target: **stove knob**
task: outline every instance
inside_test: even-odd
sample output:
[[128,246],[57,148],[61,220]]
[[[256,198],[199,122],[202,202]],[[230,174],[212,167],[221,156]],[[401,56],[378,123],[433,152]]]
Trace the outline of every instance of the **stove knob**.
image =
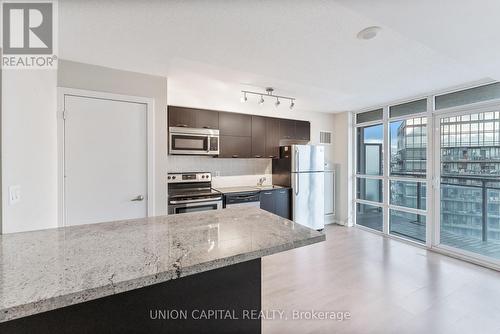
[[211,176],[207,175],[206,174],[206,178],[209,178]]
[[172,179],[171,178],[171,176],[168,176],[168,180]]
[[172,179],[176,179],[176,176],[172,176]]
[[202,178],[205,178],[205,175],[202,175]]

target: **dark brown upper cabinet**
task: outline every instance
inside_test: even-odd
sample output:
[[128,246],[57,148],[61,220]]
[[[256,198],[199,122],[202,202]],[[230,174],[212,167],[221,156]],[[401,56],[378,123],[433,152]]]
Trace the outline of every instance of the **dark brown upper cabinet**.
[[200,109],[191,108],[172,106],[168,106],[168,122],[169,126],[178,127],[207,128],[205,129],[218,129],[219,123],[219,111]]
[[279,144],[280,138],[279,127],[280,119],[266,117],[266,139],[265,158],[272,158],[277,159],[279,156]]
[[279,121],[279,129],[280,139],[295,139],[296,132],[295,125],[295,120],[281,119]]
[[251,136],[246,137],[236,136],[220,136],[220,151],[219,158],[251,158]]
[[219,113],[218,111],[210,110],[206,110],[200,109],[196,111],[195,122],[196,128],[215,129],[219,129]]
[[251,137],[251,156],[254,158],[261,158],[266,157],[266,118],[261,116],[252,116],[251,119],[252,130]]
[[310,139],[310,122],[306,121],[295,121],[295,139],[300,140],[305,140],[309,141]]
[[219,112],[219,128],[221,136],[234,136],[247,137],[251,138],[251,115],[241,114],[226,112]]
[[302,142],[310,140],[310,123],[306,121],[302,121],[276,118],[211,110],[172,106],[168,106],[168,126],[214,129],[220,129],[220,152],[219,157],[226,158],[279,158],[279,150],[280,140],[295,141]]
[[170,106],[168,108],[168,122],[169,126],[176,127],[196,127],[196,123],[195,119],[196,115],[196,109],[182,107]]

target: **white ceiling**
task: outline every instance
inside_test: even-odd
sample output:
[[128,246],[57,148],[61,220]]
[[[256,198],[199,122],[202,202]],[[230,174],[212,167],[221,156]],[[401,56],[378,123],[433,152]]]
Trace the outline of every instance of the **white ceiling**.
[[[490,77],[500,78],[500,44],[497,35],[500,30],[500,21],[495,17],[500,11],[500,0],[422,0],[250,1],[239,0],[185,1],[106,1],[59,0],[59,53],[61,58],[141,72],[167,76],[169,80],[169,103],[191,101],[193,106],[215,107],[216,101],[239,100],[239,89],[261,90],[267,86],[274,86],[277,94],[297,97],[297,110],[332,112],[358,109]],[[384,28],[375,40],[364,41],[356,39],[357,32],[373,24]]]

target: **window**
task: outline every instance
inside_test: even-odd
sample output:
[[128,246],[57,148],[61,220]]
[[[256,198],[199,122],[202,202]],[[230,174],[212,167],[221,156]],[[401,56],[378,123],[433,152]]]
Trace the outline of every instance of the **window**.
[[500,83],[494,83],[482,86],[451,93],[446,94],[435,97],[435,106],[436,110],[475,103],[500,98]]
[[390,148],[391,146],[390,169],[391,175],[396,175],[408,177],[413,177],[424,178],[426,174],[427,136],[427,119],[423,117],[391,122],[390,125]]
[[[486,258],[500,266],[500,82],[481,86],[411,101],[357,114],[353,117],[356,149],[354,168],[356,173],[354,181],[355,191],[354,205],[355,221],[357,225],[418,243],[430,244],[470,257],[477,253],[480,260]],[[438,180],[433,176],[440,176],[440,181],[430,188],[430,180]],[[431,199],[436,199],[436,205],[429,205]],[[491,101],[487,104],[473,105],[484,101]],[[434,239],[428,240],[427,234],[432,235]]]
[[359,127],[357,130],[357,145],[358,149],[357,162],[357,173],[365,175],[382,175],[383,171],[383,124],[365,127]]
[[360,225],[379,231],[383,231],[383,211],[382,207],[370,205],[365,204],[357,203],[356,208],[356,224]]
[[426,210],[426,184],[423,182],[399,181],[390,181],[390,204],[398,206],[416,209]]
[[357,198],[359,199],[376,202],[383,203],[383,187],[382,180],[378,179],[357,178]]
[[383,208],[379,206],[383,201],[383,161],[384,127],[382,123],[373,125],[361,126],[357,128],[357,171],[356,186],[357,192],[356,199],[365,203],[358,203],[356,217],[358,225],[381,231],[383,230]]
[[[500,258],[500,252],[496,251],[500,244],[500,183],[498,179],[500,175],[500,142],[496,138],[500,131],[496,121],[500,119],[500,113],[495,111],[469,114],[454,118],[441,118],[440,122],[441,134],[440,139],[441,165],[440,216],[440,240],[441,244],[492,257]],[[457,142],[452,142],[448,139],[451,135],[461,139]],[[449,124],[453,124],[452,128],[448,131]]]
[[398,105],[392,106],[389,108],[389,114],[391,118],[409,115],[419,113],[423,113],[427,111],[427,99],[423,99],[415,101],[414,101]]
[[[377,112],[377,117],[356,115],[356,160],[356,224],[379,231],[387,231],[391,234],[417,242],[426,242],[427,196],[427,116],[422,114],[427,112],[427,98],[390,107]],[[383,121],[384,112],[388,113],[388,121]],[[387,158],[384,158],[384,147],[388,148]],[[384,214],[384,207],[388,207],[388,218]],[[366,124],[365,119],[370,119],[370,124]],[[388,189],[388,194],[384,194],[384,189]],[[384,174],[386,169],[388,175]]]
[[400,211],[390,209],[390,233],[396,235],[406,238],[410,239],[417,242],[426,242],[426,217],[422,215]]
[[383,109],[379,109],[375,110],[361,113],[356,114],[356,123],[358,124],[373,121],[382,120],[383,116]]

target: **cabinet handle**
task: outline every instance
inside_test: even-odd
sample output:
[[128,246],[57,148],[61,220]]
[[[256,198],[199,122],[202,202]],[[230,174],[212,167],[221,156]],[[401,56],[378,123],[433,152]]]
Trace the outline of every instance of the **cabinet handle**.
[[262,194],[267,195],[272,195],[272,192],[265,192]]
[[211,127],[205,126],[202,127],[205,129],[211,129]]
[[187,125],[185,124],[178,124],[175,126],[180,127],[187,127]]
[[274,158],[276,157],[272,155],[267,158]]
[[259,155],[256,155],[253,157],[257,158],[261,158],[263,156]]
[[232,155],[232,158],[238,158],[238,155]]

